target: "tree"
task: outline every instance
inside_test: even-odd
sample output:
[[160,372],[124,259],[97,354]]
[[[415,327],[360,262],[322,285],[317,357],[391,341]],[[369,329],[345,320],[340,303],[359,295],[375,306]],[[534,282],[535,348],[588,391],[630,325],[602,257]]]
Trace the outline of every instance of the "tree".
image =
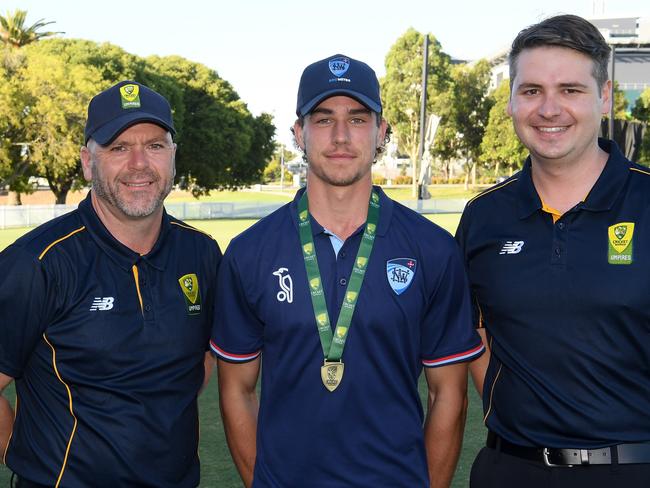
[[500,176],[501,165],[505,165],[509,174],[521,167],[529,152],[520,141],[515,132],[511,119],[506,110],[510,96],[510,88],[508,83],[504,81],[492,94],[494,102],[489,114],[488,122],[481,145],[481,153],[480,160],[486,168],[493,169],[495,177]]
[[481,145],[493,100],[488,94],[490,78],[490,66],[484,59],[472,66],[462,65],[455,66],[452,71],[452,82],[444,97],[445,103],[441,110],[441,127],[434,143],[433,154],[438,157],[448,158],[452,155],[456,155],[463,159],[465,167],[465,186],[468,187],[469,175],[472,174],[473,184],[475,184],[475,165],[478,161],[481,153]]
[[29,158],[36,174],[47,179],[57,204],[64,204],[69,191],[83,187],[86,183],[80,172],[79,147],[84,141],[83,133],[88,103],[94,95],[121,79],[134,78],[144,67],[144,61],[111,44],[98,44],[90,41],[69,39],[50,39],[25,47],[26,64],[15,76],[25,96],[23,128],[29,151]]
[[49,37],[64,32],[52,32],[54,31],[39,32],[39,30],[48,25],[55,23],[54,21],[44,22],[45,19],[41,19],[26,28],[25,24],[27,12],[23,10],[17,9],[12,13],[8,12],[5,16],[0,16],[0,41],[6,45],[17,48],[30,44],[44,38]]
[[[422,91],[422,71],[424,35],[410,27],[391,47],[385,59],[386,74],[381,83],[386,118],[392,127],[401,152],[408,154],[414,165],[418,158],[420,123],[420,111]],[[427,113],[439,113],[442,104],[441,95],[447,90],[450,80],[450,57],[442,51],[442,47],[433,35],[427,34],[430,40],[428,58]]]
[[228,82],[220,78],[216,72],[199,63],[192,62],[177,56],[160,57],[152,56],[147,61],[149,76],[160,81],[165,78],[176,82],[182,93],[181,102],[184,111],[182,117],[175,111],[175,121],[181,119],[177,140],[179,147],[177,154],[177,172],[181,177],[181,186],[192,191],[196,197],[213,189],[238,188],[262,180],[263,171],[274,150],[272,141],[275,130],[270,114],[262,114],[256,118],[252,116],[243,102]]
[[644,122],[650,123],[650,87],[644,90],[636,101],[634,106],[632,109],[631,114],[633,118],[639,121]]
[[45,22],[41,19],[30,26],[25,26],[27,11],[17,9],[14,13],[8,13],[4,16],[0,16],[0,41],[4,46],[2,57],[2,63],[4,70],[0,78],[5,86],[5,93],[12,91],[12,103],[7,111],[2,110],[6,117],[0,125],[0,136],[5,142],[5,150],[0,152],[0,165],[4,166],[0,173],[0,187],[8,186],[13,195],[16,204],[21,204],[21,193],[29,193],[33,191],[28,178],[34,174],[34,168],[30,165],[29,154],[29,149],[25,142],[24,124],[20,123],[20,118],[12,117],[9,113],[16,114],[16,109],[21,107],[21,102],[25,98],[20,87],[16,83],[15,74],[25,63],[24,55],[19,48],[33,43],[43,38],[57,34],[60,32],[38,32],[44,27],[55,22]]
[[[281,180],[281,153],[285,164],[295,158],[296,154],[289,150],[283,145],[278,146],[271,159],[268,163],[264,170],[264,182],[270,183],[271,182],[276,182]],[[284,172],[284,182],[291,183],[292,179],[292,175],[285,167]]]
[[614,83],[613,95],[614,93],[614,118],[625,120],[630,118],[627,112],[628,104],[624,91],[620,89],[619,84],[616,80]]
[[[5,105],[17,115],[0,119],[0,178],[12,168],[15,176],[19,160],[27,170],[22,177],[25,182],[30,174],[46,177],[58,203],[65,203],[68,191],[87,185],[80,172],[79,147],[84,141],[83,133],[88,103],[94,95],[123,79],[131,79],[145,84],[161,93],[170,101],[177,131],[177,174],[180,184],[197,195],[215,188],[234,188],[260,181],[266,162],[272,156],[274,128],[270,114],[253,117],[231,86],[207,67],[176,56],[144,59],[128,53],[116,46],[81,40],[49,39],[23,48],[24,63],[14,69],[10,83],[0,85],[0,109]],[[12,154],[15,161],[6,163]],[[25,141],[19,147],[15,141]]]

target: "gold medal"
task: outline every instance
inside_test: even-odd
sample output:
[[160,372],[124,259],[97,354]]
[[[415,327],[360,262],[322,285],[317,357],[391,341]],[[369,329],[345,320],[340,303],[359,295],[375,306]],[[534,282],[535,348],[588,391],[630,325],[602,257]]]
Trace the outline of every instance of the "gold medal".
[[324,364],[321,368],[321,376],[324,386],[331,392],[335,390],[339,385],[342,380],[344,369],[344,364],[340,361],[329,361],[325,358]]

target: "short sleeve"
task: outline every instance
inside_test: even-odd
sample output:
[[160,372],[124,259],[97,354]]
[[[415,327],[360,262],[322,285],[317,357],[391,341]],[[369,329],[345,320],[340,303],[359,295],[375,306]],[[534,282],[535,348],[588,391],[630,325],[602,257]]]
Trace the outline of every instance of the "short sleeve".
[[451,241],[453,248],[449,252],[447,261],[435,263],[436,266],[442,267],[437,284],[429,300],[422,324],[421,356],[423,365],[427,367],[436,367],[475,359],[483,353],[484,349],[480,337],[472,326],[471,321],[470,301],[465,272],[458,251]]
[[0,253],[0,315],[0,372],[14,378],[20,378],[32,352],[40,340],[45,328],[47,318],[48,280],[41,262],[35,257],[16,246],[11,246]]
[[213,352],[218,358],[234,363],[251,361],[260,355],[263,344],[263,324],[256,315],[246,294],[238,267],[233,254],[227,250],[220,265],[217,280],[217,294],[215,302],[215,308],[213,330],[210,345]]

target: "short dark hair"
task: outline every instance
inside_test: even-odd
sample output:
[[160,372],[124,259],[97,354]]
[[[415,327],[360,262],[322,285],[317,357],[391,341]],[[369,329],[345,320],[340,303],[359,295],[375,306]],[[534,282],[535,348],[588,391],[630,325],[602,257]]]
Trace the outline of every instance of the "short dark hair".
[[572,15],[558,15],[528,27],[520,32],[514,40],[508,57],[510,74],[510,84],[511,90],[517,71],[516,64],[519,56],[523,50],[532,48],[549,46],[554,47],[563,47],[575,50],[588,56],[593,62],[592,74],[601,90],[609,78],[608,67],[611,49],[598,29],[590,22],[578,16]]

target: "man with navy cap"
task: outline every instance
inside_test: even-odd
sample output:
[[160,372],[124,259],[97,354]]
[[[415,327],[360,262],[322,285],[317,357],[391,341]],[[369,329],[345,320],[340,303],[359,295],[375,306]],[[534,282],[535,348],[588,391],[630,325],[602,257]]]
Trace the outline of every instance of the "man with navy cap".
[[[387,130],[376,75],[368,64],[337,54],[306,67],[300,80],[294,136],[309,166],[306,189],[299,190],[294,200],[234,239],[224,256],[218,279],[219,290],[211,346],[218,358],[221,409],[229,447],[246,487],[408,487],[449,486],[461,444],[465,413],[467,362],[483,353],[480,337],[471,329],[469,298],[462,262],[452,237],[426,219],[388,198],[371,180],[371,165],[385,142]],[[425,418],[416,385],[424,368],[430,397]],[[262,372],[260,405],[255,390],[261,365]]]
[[162,204],[172,187],[175,171],[174,126],[169,102],[158,93],[134,81],[122,81],[94,97],[90,102],[81,157],[83,174],[93,187],[78,209],[43,225],[22,237],[0,254],[0,378],[2,389],[15,380],[17,399],[15,413],[4,398],[0,398],[0,450],[8,467],[15,473],[16,487],[120,487],[124,486],[197,487],[199,480],[197,395],[209,375],[212,358],[205,354],[211,328],[216,272],[222,255],[215,240],[166,214]]

